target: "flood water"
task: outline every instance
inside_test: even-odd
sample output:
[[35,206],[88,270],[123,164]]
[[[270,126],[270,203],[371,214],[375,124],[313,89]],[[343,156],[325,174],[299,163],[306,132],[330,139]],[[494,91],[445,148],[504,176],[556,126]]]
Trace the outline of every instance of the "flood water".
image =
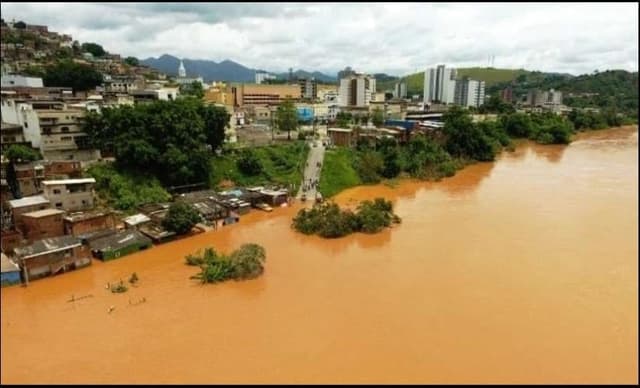
[[[382,195],[392,200],[404,223],[376,235],[355,235],[334,241],[296,234],[289,227],[296,208],[277,209],[272,213],[252,212],[235,225],[157,247],[107,263],[96,261],[90,268],[1,290],[1,383],[523,383],[638,383],[638,136],[636,127],[581,134],[570,146],[543,146],[524,143],[513,152],[502,154],[496,162],[472,165],[451,178],[435,183],[406,181],[394,188],[382,185],[354,188],[336,197],[341,204]],[[184,255],[209,245],[228,252],[245,242],[261,243],[267,250],[266,272],[260,279],[204,286],[189,278],[198,269],[184,265]],[[107,283],[127,279],[134,271],[140,279],[139,286],[115,295],[104,288]],[[93,296],[67,303],[71,296]]]

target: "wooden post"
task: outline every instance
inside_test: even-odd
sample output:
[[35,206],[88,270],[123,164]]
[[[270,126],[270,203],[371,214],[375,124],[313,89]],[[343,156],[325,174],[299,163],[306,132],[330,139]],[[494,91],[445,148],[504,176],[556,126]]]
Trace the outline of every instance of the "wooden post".
[[22,257],[21,261],[23,266],[25,281],[25,286],[28,286],[29,281],[28,276],[28,272],[25,263],[24,259]]

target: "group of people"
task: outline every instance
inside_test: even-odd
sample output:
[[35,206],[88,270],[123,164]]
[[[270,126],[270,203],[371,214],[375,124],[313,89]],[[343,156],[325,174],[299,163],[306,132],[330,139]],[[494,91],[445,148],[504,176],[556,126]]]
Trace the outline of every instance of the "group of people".
[[311,177],[308,181],[308,183],[303,184],[302,190],[305,192],[312,189],[317,189],[319,183],[318,179],[311,179]]

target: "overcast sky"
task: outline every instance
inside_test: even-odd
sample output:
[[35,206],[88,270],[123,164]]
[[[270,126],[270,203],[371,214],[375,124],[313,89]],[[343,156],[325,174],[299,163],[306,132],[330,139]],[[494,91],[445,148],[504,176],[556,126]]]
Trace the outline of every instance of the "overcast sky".
[[457,67],[487,66],[489,54],[495,56],[494,67],[549,71],[577,74],[609,69],[638,70],[638,3],[564,4],[441,3],[437,4],[405,3],[342,4],[280,3],[247,4],[161,3],[84,3],[13,3],[1,2],[2,17],[6,20],[22,20],[29,24],[45,24],[53,31],[70,34],[81,42],[97,42],[110,52],[144,58],[169,54],[184,58],[220,61],[230,59],[249,67],[281,72],[289,68],[321,71],[333,74],[346,66],[368,73],[384,72],[395,75],[404,75],[440,63]]

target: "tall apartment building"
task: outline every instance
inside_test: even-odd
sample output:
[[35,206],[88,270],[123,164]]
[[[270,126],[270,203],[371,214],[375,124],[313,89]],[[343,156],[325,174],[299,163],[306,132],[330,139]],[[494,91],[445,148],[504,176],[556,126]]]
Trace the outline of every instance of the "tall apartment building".
[[467,77],[463,77],[463,79],[456,81],[455,87],[454,100],[455,104],[467,107],[478,107],[484,104],[485,86],[484,81],[479,81],[470,79]]
[[562,92],[551,89],[548,91],[542,91],[535,89],[534,90],[530,90],[527,94],[526,104],[533,107],[537,106],[552,105],[562,105]]
[[406,98],[407,96],[407,86],[406,82],[402,81],[397,83],[396,83],[394,88],[394,92],[393,94],[395,98]]
[[371,101],[375,99],[376,87],[376,81],[374,77],[366,74],[352,74],[340,79],[339,96],[339,105],[343,106],[364,107],[368,106]]
[[49,101],[2,98],[1,106],[2,120],[7,123],[21,125],[23,129],[24,142],[31,142],[32,147],[39,149],[45,158],[51,160],[75,160],[84,161],[95,160],[100,157],[100,152],[90,147],[88,135],[82,131],[82,121],[86,110],[69,108],[65,103],[58,101]]
[[265,80],[269,80],[274,79],[277,77],[264,71],[256,71],[255,76],[255,83],[258,84],[262,84]]
[[454,102],[456,78],[456,70],[452,68],[446,68],[445,65],[440,65],[435,68],[430,68],[425,71],[424,82],[424,103],[429,104],[436,102],[450,104]]
[[302,78],[298,79],[298,83],[301,89],[301,98],[314,100],[317,99],[318,94],[317,81],[313,78]]
[[513,90],[511,86],[509,86],[501,91],[501,99],[506,102],[510,103],[513,102]]

